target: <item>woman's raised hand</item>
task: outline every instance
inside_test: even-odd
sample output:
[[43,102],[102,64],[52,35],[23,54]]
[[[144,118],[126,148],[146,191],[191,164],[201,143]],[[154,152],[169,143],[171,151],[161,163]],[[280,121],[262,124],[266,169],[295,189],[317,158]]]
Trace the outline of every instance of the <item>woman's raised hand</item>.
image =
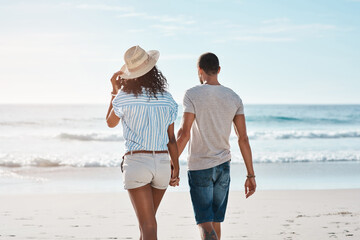
[[111,83],[113,88],[113,92],[117,93],[119,89],[118,86],[118,77],[123,73],[121,70],[113,74],[113,76],[111,78]]

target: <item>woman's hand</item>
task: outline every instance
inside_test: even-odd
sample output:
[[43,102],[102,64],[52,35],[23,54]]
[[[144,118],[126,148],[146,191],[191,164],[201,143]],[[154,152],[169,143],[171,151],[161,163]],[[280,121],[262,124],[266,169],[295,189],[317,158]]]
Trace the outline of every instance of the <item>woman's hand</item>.
[[174,166],[171,162],[171,178],[169,184],[169,185],[174,187],[179,186],[180,179],[179,176],[179,167],[174,167]]
[[111,78],[111,83],[113,88],[113,92],[116,93],[117,93],[119,89],[118,86],[118,77],[122,74],[124,73],[121,70],[113,74],[113,76]]

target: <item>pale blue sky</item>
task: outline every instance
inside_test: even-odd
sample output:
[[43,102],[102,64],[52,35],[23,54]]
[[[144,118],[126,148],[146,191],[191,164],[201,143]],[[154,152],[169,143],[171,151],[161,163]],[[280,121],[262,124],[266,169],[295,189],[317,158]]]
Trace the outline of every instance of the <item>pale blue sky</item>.
[[158,66],[169,81],[169,90],[177,101],[181,102],[184,91],[198,83],[196,64],[198,56],[204,52],[211,51],[218,55],[222,69],[219,79],[223,85],[233,88],[241,97],[245,104],[260,103],[281,103],[285,104],[298,103],[360,103],[360,0],[291,0],[258,1],[254,0],[207,0],[171,1],[167,0],[141,1],[100,0],[84,1],[54,1],[43,0],[24,1],[12,0],[6,1],[0,0],[0,103],[105,103],[109,101],[111,88],[109,79],[114,71],[119,70],[123,63],[123,54],[127,48],[138,44],[147,50],[158,49],[161,54]]

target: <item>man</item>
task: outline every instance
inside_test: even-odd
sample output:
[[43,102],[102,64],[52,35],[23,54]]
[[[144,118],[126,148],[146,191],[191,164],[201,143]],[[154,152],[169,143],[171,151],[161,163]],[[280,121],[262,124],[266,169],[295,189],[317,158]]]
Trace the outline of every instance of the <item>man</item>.
[[228,197],[230,180],[230,160],[231,158],[229,140],[232,122],[238,138],[238,142],[247,170],[247,178],[245,182],[245,194],[247,198],[255,192],[256,186],[255,177],[253,167],[251,150],[247,136],[245,120],[242,101],[238,95],[229,88],[222,86],[218,80],[218,75],[220,71],[219,61],[216,55],[212,53],[206,53],[201,55],[198,61],[198,73],[201,84],[186,91],[183,102],[184,108],[184,113],[181,126],[178,133],[177,142],[179,154],[181,154],[189,140],[188,154],[188,175],[192,202],[196,221],[199,227],[202,239],[220,239],[221,235],[221,230],[220,225],[224,220]]

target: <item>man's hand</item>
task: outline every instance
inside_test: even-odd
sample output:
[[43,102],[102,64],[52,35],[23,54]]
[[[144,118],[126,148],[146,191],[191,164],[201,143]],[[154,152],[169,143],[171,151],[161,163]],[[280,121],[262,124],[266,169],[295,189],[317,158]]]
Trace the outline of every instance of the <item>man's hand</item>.
[[119,89],[118,86],[118,80],[117,80],[119,76],[124,72],[120,71],[117,71],[119,72],[114,73],[112,77],[111,78],[111,82],[113,89],[113,91],[117,93]]
[[174,186],[179,186],[180,179],[179,176],[179,169],[178,167],[174,167],[172,163],[171,164],[171,178],[169,184],[171,186],[176,187]]
[[256,189],[256,182],[254,177],[250,178],[247,178],[245,182],[245,192],[246,198],[247,198],[254,194]]

